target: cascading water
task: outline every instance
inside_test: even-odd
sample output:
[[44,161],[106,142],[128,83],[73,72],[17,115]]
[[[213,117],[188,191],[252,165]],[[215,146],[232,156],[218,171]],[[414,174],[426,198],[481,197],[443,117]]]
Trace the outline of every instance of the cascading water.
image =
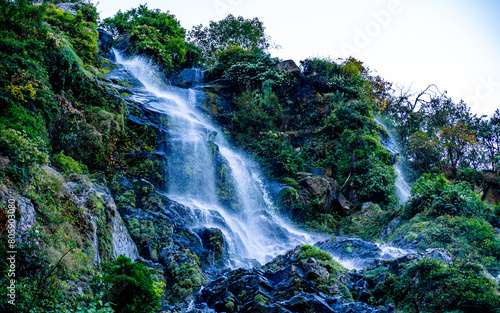
[[[403,170],[400,163],[396,161],[393,166],[396,173],[397,177],[395,184],[396,188],[396,194],[401,204],[402,203],[406,202],[410,196],[411,188],[404,176]],[[382,137],[381,143],[391,154],[395,156],[399,156],[400,152],[395,140],[392,134],[383,123],[376,119],[376,123],[382,127],[389,135],[389,137]]]
[[[273,212],[273,205],[267,192],[265,182],[260,173],[258,166],[231,147],[222,134],[198,109],[204,98],[203,92],[197,89],[187,89],[169,86],[161,79],[159,74],[148,61],[140,57],[129,59],[123,58],[118,51],[114,51],[117,62],[145,86],[134,91],[135,100],[142,99],[142,103],[150,109],[165,114],[168,119],[168,135],[166,147],[168,166],[168,186],[166,192],[169,197],[189,208],[194,219],[194,227],[215,227],[222,231],[229,245],[231,265],[235,267],[248,266],[252,264],[251,259],[264,263],[299,244],[312,243],[314,238],[293,228]],[[232,191],[233,196],[223,200],[218,184],[222,178]]]

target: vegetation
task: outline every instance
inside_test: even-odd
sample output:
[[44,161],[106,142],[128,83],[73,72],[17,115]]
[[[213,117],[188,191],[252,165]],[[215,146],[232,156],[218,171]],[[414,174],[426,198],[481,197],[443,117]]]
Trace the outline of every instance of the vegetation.
[[497,284],[492,280],[480,265],[467,262],[449,265],[443,263],[433,259],[423,259],[408,266],[400,280],[396,285],[395,294],[397,300],[405,312],[452,312],[499,312],[500,299]]
[[111,307],[118,312],[154,312],[160,305],[160,300],[162,292],[161,284],[153,282],[150,271],[144,265],[137,263],[132,263],[130,259],[122,255],[111,263],[104,264],[104,275],[102,279],[104,286],[98,286],[104,289],[104,299],[112,303]]
[[[393,240],[417,249],[444,248],[452,254],[456,263],[446,264],[429,258],[411,262],[397,274],[387,266],[360,274],[380,291],[379,300],[365,300],[378,306],[393,301],[402,312],[498,312],[499,286],[486,274],[500,272],[500,207],[484,203],[486,191],[500,192],[500,109],[490,118],[474,116],[464,102],[455,103],[433,85],[415,95],[405,91],[396,92],[391,84],[374,75],[359,60],[305,59],[299,67],[284,71],[267,51],[273,46],[261,21],[231,15],[206,27],[196,26],[187,34],[173,14],[143,5],[104,20],[101,25],[118,37],[114,45],[130,55],[143,55],[154,61],[168,77],[186,67],[207,65],[206,79],[211,82],[211,117],[222,125],[235,143],[262,163],[268,176],[287,186],[279,195],[279,210],[296,223],[311,230],[375,240]],[[97,9],[89,2],[74,2],[75,14],[63,10],[53,1],[0,1],[0,240],[7,243],[8,196],[23,202],[25,213],[15,215],[19,228],[16,280],[18,297],[17,312],[154,312],[164,299],[169,304],[185,304],[207,280],[207,260],[200,260],[201,253],[212,254],[212,263],[222,267],[226,253],[222,231],[211,229],[201,252],[184,247],[199,240],[187,231],[174,232],[173,226],[161,219],[162,214],[170,214],[167,201],[154,190],[165,188],[165,158],[154,151],[162,143],[157,138],[169,121],[152,114],[148,126],[128,119],[129,114],[142,118],[143,110],[127,99],[128,88],[118,92],[107,85],[104,74],[113,69],[98,47]],[[329,272],[316,280],[318,291],[354,300],[341,276],[348,271],[317,247],[303,245],[294,262],[309,262],[312,257]],[[141,256],[153,262],[168,262],[164,269],[152,269],[113,253],[112,218],[132,212],[139,212],[123,218]],[[210,147],[219,178],[216,183],[221,201],[229,209],[237,194],[227,174],[228,169],[215,144]],[[396,174],[392,166],[398,159],[406,161],[413,184],[411,199],[399,205],[395,196]],[[380,144],[385,132],[376,122],[373,114],[380,114],[395,132],[402,149],[400,157],[392,155]],[[8,286],[7,245],[0,245],[0,284]],[[310,197],[303,177],[321,178],[327,189]],[[230,311],[239,306],[228,295],[226,306]],[[265,305],[270,300],[260,293],[254,300]],[[106,187],[110,187],[114,202],[104,196]],[[0,310],[7,312],[13,308],[1,301]],[[379,234],[391,222],[392,227],[383,238]],[[333,201],[347,203],[347,209],[332,205]],[[7,298],[7,289],[1,289],[0,298]],[[223,99],[227,106],[217,106]]]
[[216,60],[217,54],[231,47],[238,47],[247,50],[257,50],[264,51],[273,46],[269,38],[265,33],[265,28],[262,23],[258,18],[246,19],[240,16],[236,17],[230,14],[225,18],[217,22],[211,21],[208,27],[203,28],[202,24],[195,26],[188,34],[191,42],[200,48],[203,62],[209,65],[213,65]]
[[174,16],[168,12],[164,13],[157,9],[152,10],[148,9],[146,5],[141,5],[137,8],[134,8],[126,12],[119,11],[113,18],[106,18],[103,23],[104,27],[116,35],[121,36],[121,40],[127,40],[126,50],[132,54],[141,54],[149,57],[159,65],[165,72],[170,73],[184,66],[190,66],[198,64],[200,56],[199,50],[192,44],[185,41],[185,37],[186,33]]

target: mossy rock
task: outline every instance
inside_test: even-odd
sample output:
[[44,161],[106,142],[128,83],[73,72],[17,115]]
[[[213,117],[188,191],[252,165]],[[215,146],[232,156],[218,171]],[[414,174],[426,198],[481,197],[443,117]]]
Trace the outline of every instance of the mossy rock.
[[203,247],[209,251],[211,255],[207,256],[207,259],[213,259],[214,264],[217,266],[223,266],[225,259],[229,256],[228,249],[228,245],[221,230],[216,228],[204,228],[199,231],[199,234],[203,244]]

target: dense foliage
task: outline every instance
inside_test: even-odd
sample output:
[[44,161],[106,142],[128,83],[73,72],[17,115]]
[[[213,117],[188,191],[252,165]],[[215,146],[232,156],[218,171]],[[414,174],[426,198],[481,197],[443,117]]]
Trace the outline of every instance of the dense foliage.
[[[17,296],[15,312],[95,312],[108,313],[114,311],[100,294],[85,293],[85,298],[72,293],[68,281],[81,283],[80,277],[88,278],[98,274],[100,269],[94,266],[93,257],[99,252],[102,261],[111,261],[110,236],[104,201],[95,191],[89,194],[90,202],[83,205],[68,192],[66,182],[92,186],[89,176],[105,181],[105,176],[120,170],[125,171],[128,175],[155,176],[160,164],[146,169],[136,161],[142,157],[126,157],[130,153],[153,150],[156,140],[157,131],[126,122],[128,111],[125,103],[100,81],[106,71],[102,66],[107,64],[98,53],[97,10],[92,4],[78,2],[72,4],[75,14],[64,11],[51,3],[35,4],[31,1],[0,1],[0,154],[0,189],[3,196],[18,196],[33,205],[36,221],[22,224],[17,244],[18,252],[16,274]],[[6,245],[2,244],[0,249],[2,286],[8,286]],[[101,237],[97,252],[88,240],[94,226],[87,220],[93,215],[96,231]],[[2,222],[0,232],[3,243],[7,243],[5,212],[8,208],[0,203]],[[13,308],[2,300],[0,310],[7,312]],[[1,299],[7,299],[6,288],[2,288]]]
[[104,264],[104,276],[102,280],[105,286],[99,286],[104,289],[104,298],[108,301],[112,303],[112,308],[118,312],[154,312],[160,305],[161,289],[158,284],[153,282],[150,271],[142,264],[132,263],[130,259],[122,255],[111,263]]
[[479,195],[472,190],[470,184],[466,182],[456,184],[452,184],[445,178],[443,174],[437,175],[425,174],[416,181],[412,187],[412,196],[407,203],[405,207],[403,216],[410,218],[420,213],[430,217],[436,217],[445,215],[471,217],[473,216],[482,217],[486,217],[488,212],[488,208],[481,200]]
[[[341,192],[357,205],[367,201],[387,204],[395,201],[394,183],[396,176],[391,165],[391,156],[380,144],[379,134],[381,130],[374,120],[373,111],[378,107],[382,98],[374,95],[380,88],[374,84],[368,69],[364,68],[361,62],[351,58],[340,63],[327,59],[310,59],[303,62],[303,74],[291,71],[279,71],[277,66],[280,61],[259,50],[248,50],[238,47],[230,47],[218,53],[214,66],[208,69],[207,77],[219,83],[219,90],[231,100],[234,111],[221,113],[216,118],[228,128],[229,132],[239,144],[253,153],[269,170],[269,174],[284,181],[293,182],[297,173],[320,168],[345,187]],[[298,192],[292,182],[288,194],[296,200],[285,200],[289,216],[297,222],[314,225],[316,220],[334,219],[334,212],[322,212],[321,207],[311,203],[302,204],[296,196]]]
[[396,284],[395,295],[400,306],[406,312],[499,312],[500,302],[500,296],[497,287],[497,283],[487,276],[483,267],[479,265],[467,262],[449,265],[445,264],[434,259],[424,259],[408,266],[402,276],[400,281]]
[[217,54],[231,47],[239,47],[248,50],[257,50],[264,51],[273,46],[269,38],[265,33],[265,28],[262,23],[258,18],[246,19],[240,16],[236,17],[230,14],[225,18],[217,22],[211,21],[208,27],[203,28],[202,24],[196,26],[188,33],[190,41],[200,47],[203,62],[209,65],[213,65],[216,61]]
[[456,179],[461,170],[473,169],[477,171],[490,171],[498,175],[498,163],[500,156],[500,138],[498,137],[500,121],[500,111],[498,110],[489,118],[485,116],[478,117],[470,112],[470,108],[463,101],[456,103],[438,90],[436,86],[432,85],[415,95],[407,91],[403,91],[393,97],[389,105],[384,108],[383,113],[391,118],[403,150],[411,165],[411,169],[415,178],[424,173],[444,173],[448,178]]
[[[359,60],[305,59],[299,67],[280,68],[281,61],[266,52],[272,45],[260,20],[229,16],[204,28],[201,24],[188,33],[191,41],[186,43],[186,33],[174,15],[140,6],[105,20],[102,25],[118,37],[117,47],[132,55],[145,55],[158,64],[168,76],[183,68],[203,63],[209,66],[205,77],[210,83],[207,102],[214,97],[209,116],[224,126],[234,143],[249,152],[264,166],[269,177],[280,181],[284,188],[279,197],[279,210],[295,222],[312,230],[376,240],[393,241],[416,249],[445,248],[457,261],[448,265],[432,259],[409,262],[399,275],[383,273],[387,277],[377,282],[374,272],[367,273],[384,293],[380,300],[394,302],[403,312],[498,312],[498,286],[485,271],[500,272],[499,207],[486,204],[477,191],[500,191],[500,109],[490,118],[474,116],[464,102],[456,103],[432,86],[417,94],[394,93],[391,84],[374,75]],[[16,312],[154,312],[162,299],[171,304],[187,302],[208,279],[203,267],[209,262],[188,249],[173,246],[171,235],[183,241],[197,241],[187,230],[177,233],[160,219],[146,221],[135,217],[124,220],[141,256],[148,255],[155,263],[164,257],[169,265],[154,271],[121,255],[115,259],[110,221],[121,213],[103,194],[106,186],[110,187],[117,205],[130,211],[146,205],[158,217],[164,201],[154,190],[164,186],[165,159],[153,150],[157,149],[159,129],[169,123],[160,119],[156,128],[128,120],[129,113],[140,116],[140,110],[107,85],[104,74],[114,69],[98,50],[97,9],[87,2],[72,1],[75,14],[53,5],[62,1],[0,1],[0,195],[17,196],[32,205],[35,222],[24,223],[19,233],[16,278],[18,298]],[[379,112],[397,135],[413,181],[412,197],[400,206],[395,197],[396,174],[392,166],[399,159],[384,148],[379,138],[386,135],[373,116]],[[329,271],[317,288],[324,293],[347,272],[327,253],[314,246],[302,245],[296,262],[317,262]],[[219,230],[212,237],[212,263],[222,265],[224,234]],[[237,192],[226,189],[225,168],[221,166],[217,186],[223,201],[232,202]],[[0,285],[8,285],[6,244],[0,246]],[[0,203],[0,240],[7,243],[7,206]],[[305,197],[311,187],[304,176],[324,186],[320,193]],[[70,191],[72,185],[85,194],[84,201]],[[13,308],[1,301],[0,310],[7,312]],[[349,300],[353,300],[344,283],[342,293]],[[6,299],[7,288],[1,288],[0,297]]]
[[151,10],[145,5],[141,5],[137,8],[134,8],[126,12],[119,11],[113,18],[106,18],[101,25],[118,36],[122,36],[120,40],[126,40],[126,48],[129,53],[134,54],[141,54],[149,57],[153,60],[164,70],[169,73],[184,66],[189,66],[196,65],[199,60],[200,54],[196,47],[192,44],[185,41],[185,29],[181,27],[179,22],[175,17],[167,11],[166,13],[162,12],[158,9]]

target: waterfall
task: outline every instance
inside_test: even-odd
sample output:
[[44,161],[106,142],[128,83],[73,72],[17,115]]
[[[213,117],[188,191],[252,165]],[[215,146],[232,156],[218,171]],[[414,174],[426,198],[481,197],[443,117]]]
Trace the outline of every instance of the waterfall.
[[389,137],[382,136],[381,144],[395,157],[395,161],[393,165],[395,171],[397,175],[397,178],[395,184],[396,190],[396,194],[400,202],[403,203],[407,201],[410,195],[411,188],[406,179],[401,164],[397,159],[397,156],[400,156],[400,152],[392,133],[391,133],[383,123],[376,119],[375,118],[375,122],[383,128],[389,135]]
[[[194,220],[194,227],[213,227],[221,230],[229,246],[230,267],[249,267],[253,260],[264,263],[300,244],[313,243],[315,238],[292,227],[274,212],[274,206],[268,193],[266,183],[257,164],[231,146],[217,126],[210,122],[199,108],[203,106],[204,94],[200,88],[186,89],[168,85],[152,64],[142,57],[126,59],[115,50],[116,61],[144,86],[133,90],[132,99],[142,99],[142,104],[151,110],[164,114],[168,120],[168,127],[165,152],[167,156],[167,194],[169,198],[182,204],[190,210]],[[195,77],[202,79],[202,72]],[[221,188],[227,188],[222,196]]]

